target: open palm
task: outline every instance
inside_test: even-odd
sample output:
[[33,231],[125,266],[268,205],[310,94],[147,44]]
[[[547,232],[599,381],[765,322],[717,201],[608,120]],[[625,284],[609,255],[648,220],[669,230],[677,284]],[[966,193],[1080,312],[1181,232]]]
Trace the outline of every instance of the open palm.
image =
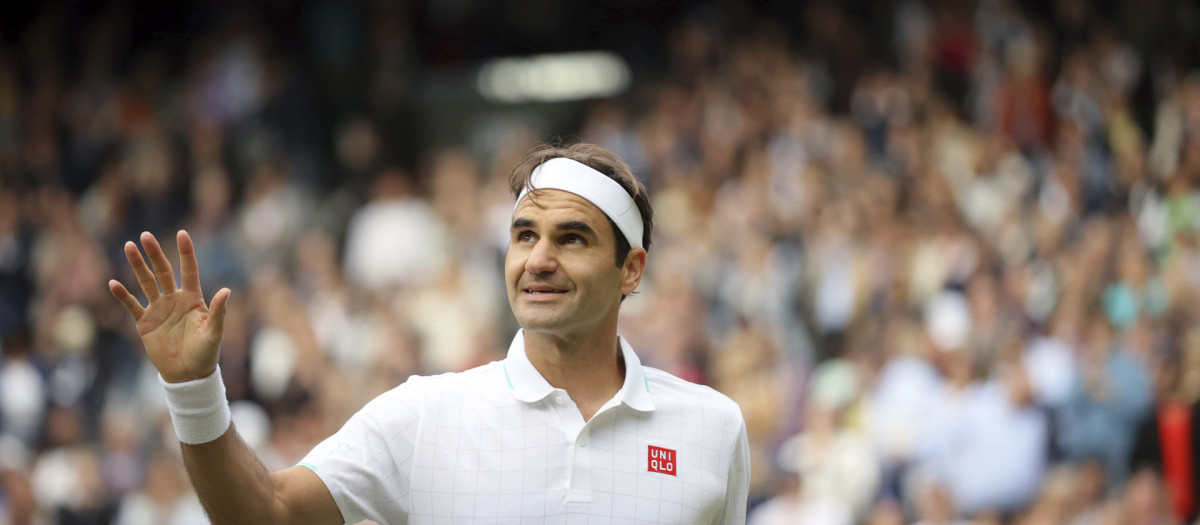
[[117,280],[109,280],[109,289],[132,316],[151,362],[166,381],[174,383],[203,378],[214,372],[217,364],[227,301],[231,293],[228,288],[222,288],[213,298],[210,306],[206,306],[200,285],[198,268],[193,243],[186,231],[180,231],[177,235],[181,266],[182,287],[176,286],[173,268],[155,237],[147,232],[142,233],[140,240],[153,268],[147,264],[132,241],[125,243],[124,252],[148,301],[146,308]]

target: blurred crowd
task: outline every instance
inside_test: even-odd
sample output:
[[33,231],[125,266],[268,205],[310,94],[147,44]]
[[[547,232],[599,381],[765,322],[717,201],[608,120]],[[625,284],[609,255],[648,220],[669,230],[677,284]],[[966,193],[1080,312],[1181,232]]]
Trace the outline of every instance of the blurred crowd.
[[[666,68],[640,77],[628,97],[588,102],[571,138],[608,147],[628,161],[650,189],[658,219],[650,266],[638,293],[623,304],[620,330],[648,364],[717,389],[739,402],[745,415],[753,456],[751,524],[1183,524],[1196,520],[1200,484],[1200,8],[1188,1],[897,2],[806,3],[797,28],[728,6],[695,10],[664,33]],[[190,40],[183,58],[151,48],[127,54],[120,44],[129,12],[108,9],[77,34],[64,34],[64,8],[47,8],[0,59],[0,524],[187,524],[207,521],[188,485],[157,380],[128,317],[105,288],[108,278],[135,283],[120,247],[144,230],[156,234],[170,255],[176,229],[187,229],[195,241],[204,290],[233,289],[220,359],[238,430],[271,470],[290,466],[371,398],[414,375],[460,370],[501,358],[516,327],[507,306],[501,270],[512,203],[506,175],[547,130],[513,128],[492,149],[414,147],[412,33],[404,7],[314,2],[326,24],[311,30],[313,57],[301,68],[251,13],[238,11],[213,31]],[[368,34],[361,49],[337,45],[349,22]],[[80,41],[76,68],[68,72],[58,50],[64,41]]]

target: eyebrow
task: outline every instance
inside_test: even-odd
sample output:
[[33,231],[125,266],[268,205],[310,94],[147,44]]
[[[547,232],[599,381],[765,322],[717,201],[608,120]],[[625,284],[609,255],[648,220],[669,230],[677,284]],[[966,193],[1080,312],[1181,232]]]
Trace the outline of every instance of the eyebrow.
[[512,230],[536,227],[536,223],[532,220],[527,218],[519,218],[515,219],[511,226]]
[[[597,233],[590,225],[582,221],[574,220],[559,223],[555,225],[556,230],[561,231],[575,231],[589,236],[596,237]],[[537,223],[533,220],[528,218],[516,218],[512,224],[511,229],[513,230],[529,228],[535,228]]]
[[593,236],[597,235],[592,227],[583,221],[566,221],[568,222],[563,222],[556,225],[556,229],[562,231],[577,231],[586,235]]

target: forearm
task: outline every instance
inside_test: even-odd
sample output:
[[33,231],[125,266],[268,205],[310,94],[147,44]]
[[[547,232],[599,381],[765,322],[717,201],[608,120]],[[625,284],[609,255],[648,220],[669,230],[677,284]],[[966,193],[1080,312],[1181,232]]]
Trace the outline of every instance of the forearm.
[[211,442],[193,445],[181,443],[184,462],[193,485],[210,519],[216,524],[261,523],[278,523],[283,524],[292,522],[271,474],[240,437],[231,425],[222,436]]
[[176,432],[181,442],[184,462],[196,491],[211,520],[218,524],[260,523],[283,524],[302,522],[306,524],[342,523],[340,512],[324,484],[314,473],[303,468],[293,468],[271,474],[238,435],[231,422],[223,384],[218,370],[206,378],[177,384],[163,383]]

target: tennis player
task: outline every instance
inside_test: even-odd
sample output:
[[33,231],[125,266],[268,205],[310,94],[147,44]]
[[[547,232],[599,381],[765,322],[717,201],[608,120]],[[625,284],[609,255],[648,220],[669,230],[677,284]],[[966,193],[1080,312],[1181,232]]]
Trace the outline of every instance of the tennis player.
[[504,272],[510,306],[522,329],[515,335],[505,359],[460,373],[412,378],[368,403],[337,432],[314,448],[297,467],[269,473],[233,429],[217,359],[230,289],[223,288],[205,305],[192,241],[185,231],[178,232],[182,287],[177,287],[172,267],[153,234],[141,234],[149,265],[130,241],[123,248],[149,305],[143,306],[120,282],[110,281],[110,290],[132,316],[150,359],[159,372],[190,479],[213,523],[333,524],[370,519],[383,524],[406,523],[744,523],[750,466],[746,431],[739,407],[724,395],[642,365],[635,351],[616,332],[622,298],[636,290],[646,268],[653,216],[646,190],[617,156],[595,145],[535,148],[512,172],[511,185],[516,199]]

